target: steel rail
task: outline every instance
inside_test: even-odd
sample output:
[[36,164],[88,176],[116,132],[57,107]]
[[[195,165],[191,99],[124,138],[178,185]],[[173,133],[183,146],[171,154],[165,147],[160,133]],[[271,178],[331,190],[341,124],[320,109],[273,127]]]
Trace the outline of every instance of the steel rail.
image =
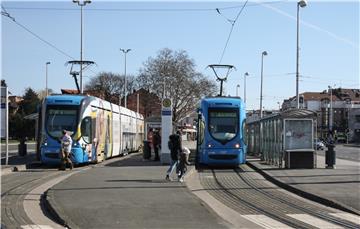
[[228,188],[223,185],[220,180],[217,176],[215,171],[212,168],[211,171],[215,181],[217,187],[214,187],[214,190],[219,190],[221,191],[231,199],[235,200],[237,203],[241,203],[243,204],[250,209],[256,212],[258,212],[278,221],[287,225],[294,228],[301,228],[305,229],[312,228],[317,228],[305,223],[292,218],[285,215],[282,216],[278,214],[274,213],[274,211],[271,212],[267,210],[265,210],[255,205],[255,204],[245,200],[244,198],[231,192],[231,189]]
[[[235,170],[234,168],[235,173],[239,176],[239,178],[249,186],[257,191],[270,198],[271,199],[275,199],[280,202],[287,205],[304,212],[310,215],[315,216],[329,222],[348,228],[354,229],[358,229],[359,225],[334,217],[330,215],[329,215],[322,210],[319,212],[312,209],[301,206],[282,198],[277,197],[270,193],[258,188],[256,185],[252,184],[251,179],[246,178],[240,174],[239,170],[243,172],[245,171],[240,168],[236,168]],[[256,172],[253,169],[252,172]]]

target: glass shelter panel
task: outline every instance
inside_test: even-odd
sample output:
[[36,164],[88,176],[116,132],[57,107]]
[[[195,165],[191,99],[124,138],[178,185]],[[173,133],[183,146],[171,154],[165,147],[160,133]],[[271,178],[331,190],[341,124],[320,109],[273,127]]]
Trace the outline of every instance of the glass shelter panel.
[[285,139],[284,145],[285,149],[284,150],[310,149],[313,149],[313,124],[312,120],[289,120],[285,119],[284,121],[285,127],[284,125],[285,133],[284,131]]

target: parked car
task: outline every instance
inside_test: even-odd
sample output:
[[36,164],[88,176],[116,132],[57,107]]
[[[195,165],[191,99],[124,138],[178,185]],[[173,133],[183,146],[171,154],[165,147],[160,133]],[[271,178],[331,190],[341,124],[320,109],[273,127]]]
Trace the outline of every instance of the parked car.
[[324,142],[323,142],[320,140],[319,139],[315,139],[314,142],[314,148],[317,150],[324,150],[325,149],[325,145]]

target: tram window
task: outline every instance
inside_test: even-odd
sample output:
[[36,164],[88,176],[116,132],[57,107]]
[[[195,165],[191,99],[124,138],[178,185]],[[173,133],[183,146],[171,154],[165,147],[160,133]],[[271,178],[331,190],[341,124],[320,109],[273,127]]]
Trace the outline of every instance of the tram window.
[[238,117],[239,115],[238,110],[234,109],[211,109],[213,110],[209,110],[209,131],[212,137],[217,140],[222,141],[229,141],[234,138],[237,134],[239,130],[238,125],[239,125],[238,121]]
[[91,144],[91,117],[86,117],[82,120],[81,127],[81,134],[84,141],[89,144],[90,142]]
[[46,129],[48,134],[52,137],[57,139],[61,137],[62,135],[62,130],[66,130],[70,132],[74,135],[76,131],[77,119],[78,110],[78,106],[66,106],[52,105],[48,105],[46,113],[46,118],[45,127]]

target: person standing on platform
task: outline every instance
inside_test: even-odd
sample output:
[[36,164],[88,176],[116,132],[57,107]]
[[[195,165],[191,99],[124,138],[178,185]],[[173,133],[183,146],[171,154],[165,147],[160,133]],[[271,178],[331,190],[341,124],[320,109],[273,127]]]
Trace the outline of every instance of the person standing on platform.
[[167,171],[166,180],[171,181],[171,175],[174,169],[177,168],[179,159],[179,156],[182,150],[181,133],[180,131],[176,131],[178,132],[175,134],[170,135],[169,138],[168,146],[170,150],[171,161],[169,169]]
[[161,146],[161,137],[158,130],[156,130],[153,135],[153,140],[152,138],[153,143],[154,155],[155,153],[154,161],[158,161],[160,160],[159,153],[159,149]]
[[149,130],[147,134],[147,139],[149,146],[149,160],[151,157],[151,153],[153,146],[153,142],[152,144],[153,140],[153,130],[152,128],[150,129]]

